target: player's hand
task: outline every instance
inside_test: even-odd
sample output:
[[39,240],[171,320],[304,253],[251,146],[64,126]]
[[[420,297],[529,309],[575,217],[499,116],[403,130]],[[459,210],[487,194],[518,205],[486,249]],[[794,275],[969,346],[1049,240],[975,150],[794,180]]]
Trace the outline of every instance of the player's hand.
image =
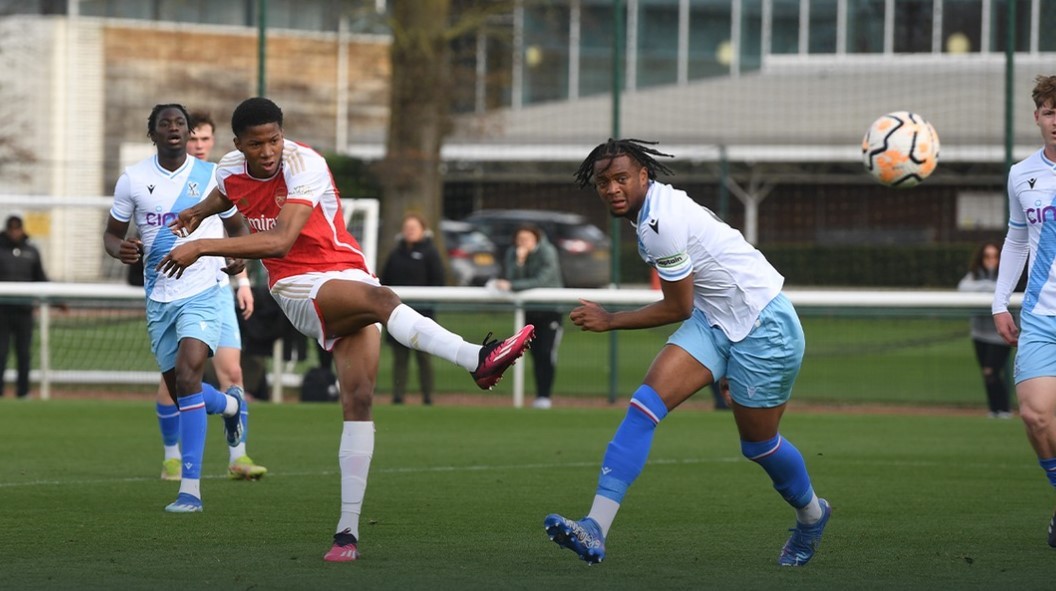
[[141,240],[137,238],[123,240],[120,245],[119,255],[119,259],[123,264],[131,265],[141,261],[144,253],[143,244]]
[[571,321],[583,331],[602,332],[610,330],[612,314],[596,303],[586,300],[580,299],[581,306],[574,308],[570,313],[569,317]]
[[237,258],[225,257],[226,266],[221,268],[221,270],[230,276],[238,275],[245,270],[245,260],[241,258]]
[[995,327],[999,335],[1011,346],[1016,346],[1018,342],[1019,329],[1016,325],[1011,313],[1007,312],[998,313],[993,316]]
[[248,320],[253,313],[255,301],[252,290],[250,285],[246,284],[238,287],[236,294],[236,302],[242,314],[243,319]]
[[170,277],[180,278],[186,268],[192,265],[200,256],[197,247],[197,241],[192,241],[174,247],[159,263],[154,269]]
[[197,213],[193,207],[180,211],[176,218],[168,224],[169,229],[178,237],[187,237],[196,230],[203,220]]

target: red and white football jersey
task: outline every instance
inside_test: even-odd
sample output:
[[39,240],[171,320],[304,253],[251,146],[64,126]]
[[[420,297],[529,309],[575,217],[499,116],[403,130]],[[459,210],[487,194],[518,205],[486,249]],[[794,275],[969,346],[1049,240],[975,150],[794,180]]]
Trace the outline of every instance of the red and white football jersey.
[[272,229],[281,209],[288,204],[306,205],[313,208],[310,217],[285,257],[261,259],[269,274],[269,287],[286,277],[308,273],[357,268],[369,273],[361,247],[345,226],[338,192],[331,173],[323,157],[309,147],[286,139],[279,172],[271,178],[262,180],[250,176],[244,155],[237,150],[228,153],[220,161],[216,174],[218,188],[246,218],[253,233]]

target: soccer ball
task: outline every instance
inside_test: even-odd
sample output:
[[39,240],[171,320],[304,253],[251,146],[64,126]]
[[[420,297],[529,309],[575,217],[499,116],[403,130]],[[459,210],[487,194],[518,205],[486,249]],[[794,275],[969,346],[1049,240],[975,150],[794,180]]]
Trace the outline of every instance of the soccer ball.
[[935,170],[938,162],[940,146],[939,138],[933,126],[918,114],[906,111],[899,111],[886,114],[873,122],[862,141],[863,164],[868,172],[880,183],[894,188],[908,188],[919,184]]

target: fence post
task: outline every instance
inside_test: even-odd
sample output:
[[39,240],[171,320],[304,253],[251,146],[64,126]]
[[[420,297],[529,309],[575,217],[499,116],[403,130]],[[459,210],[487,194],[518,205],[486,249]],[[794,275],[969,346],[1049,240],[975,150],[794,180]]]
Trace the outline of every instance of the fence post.
[[39,316],[40,324],[40,381],[39,383],[41,400],[50,400],[50,394],[50,305],[47,300],[42,300],[40,306],[40,312]]
[[[513,404],[515,408],[522,408],[524,405],[524,372],[525,362],[522,358],[521,362],[515,364],[513,369],[514,373],[513,380]],[[524,302],[519,298],[515,301],[514,324],[514,334],[525,326],[525,317]]]

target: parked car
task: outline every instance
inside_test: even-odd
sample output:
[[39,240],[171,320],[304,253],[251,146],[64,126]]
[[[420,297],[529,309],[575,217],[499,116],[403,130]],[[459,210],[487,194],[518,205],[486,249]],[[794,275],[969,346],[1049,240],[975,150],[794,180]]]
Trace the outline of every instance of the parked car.
[[498,276],[502,266],[497,259],[497,249],[493,242],[473,225],[463,221],[441,220],[440,225],[454,282],[458,286],[482,286],[489,280]]
[[521,224],[530,223],[539,227],[558,250],[565,287],[591,288],[607,286],[610,282],[610,240],[598,227],[590,223],[581,215],[572,213],[542,210],[480,210],[469,215],[464,221],[471,223],[490,238],[498,248],[497,255],[500,261],[504,260],[504,253],[512,244],[513,233]]

